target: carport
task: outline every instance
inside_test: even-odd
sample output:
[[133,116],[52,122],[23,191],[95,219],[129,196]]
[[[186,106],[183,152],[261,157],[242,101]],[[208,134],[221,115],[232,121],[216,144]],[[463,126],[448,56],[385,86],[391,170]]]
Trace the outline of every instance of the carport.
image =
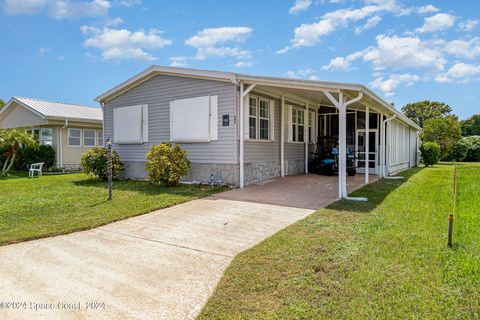
[[[280,196],[272,194],[273,198],[282,203],[282,197],[289,197],[297,183],[302,191],[301,195],[308,195],[311,189],[316,191],[311,195],[313,199],[318,199],[319,190],[326,194],[329,200],[332,195],[332,190],[335,189],[335,199],[368,200],[364,198],[348,198],[348,191],[370,182],[373,173],[375,177],[385,177],[393,173],[416,165],[417,159],[410,156],[418,147],[417,133],[420,128],[391,105],[384,101],[363,85],[333,82],[278,78],[237,74],[236,78],[240,87],[240,106],[239,123],[245,123],[245,107],[249,93],[254,91],[277,96],[281,98],[280,166],[282,179],[260,184],[271,190],[278,189]],[[316,134],[319,134],[321,119],[328,119],[322,107],[333,109],[338,119],[338,146],[339,152],[337,180],[334,184],[332,177],[310,177],[308,167],[311,150],[308,141],[304,138],[304,167],[306,176],[286,177],[285,170],[285,126],[290,124],[291,119],[285,119],[285,96],[305,107],[303,124],[308,124],[309,110],[315,110]],[[362,177],[357,176],[347,179],[346,167],[347,143],[347,135],[349,131],[356,134],[349,144],[354,145],[358,164],[363,164]],[[245,127],[240,125],[239,165],[240,169],[240,188],[245,188]],[[231,195],[248,200],[255,197],[257,185],[246,191],[231,192]],[[360,111],[365,119],[362,129],[357,128],[358,122],[357,115]],[[323,206],[320,200],[313,200],[308,208],[317,208]],[[347,126],[347,113],[355,113],[355,121]],[[370,123],[372,113],[376,114],[376,127],[372,130]],[[358,150],[359,141],[358,136],[359,132],[363,134],[362,145],[364,150]],[[290,199],[294,206],[302,207],[301,201]],[[308,135],[308,125],[303,125],[304,136]],[[309,196],[300,196],[306,203]],[[416,141],[411,141],[412,132]],[[325,122],[322,130],[326,131]],[[311,187],[305,188],[305,184]]]
[[[338,177],[334,176],[327,176],[311,174],[300,174],[277,178],[260,183],[247,186],[244,188],[231,190],[217,194],[211,197],[213,199],[220,199],[258,203],[270,204],[298,208],[317,210],[330,204],[338,199]],[[347,192],[350,193],[364,185],[364,175],[357,175],[355,176],[347,176],[346,183]],[[369,175],[369,182],[375,181],[379,179],[379,175]]]

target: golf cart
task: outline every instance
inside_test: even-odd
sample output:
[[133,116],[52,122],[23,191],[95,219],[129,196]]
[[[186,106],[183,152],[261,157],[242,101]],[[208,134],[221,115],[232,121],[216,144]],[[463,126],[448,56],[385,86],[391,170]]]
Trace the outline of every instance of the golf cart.
[[[314,156],[309,166],[311,174],[312,173],[320,174],[324,175],[331,176],[338,172],[338,161],[339,155],[337,143],[338,138],[334,137],[328,137],[324,136],[317,139],[316,148],[315,152],[311,152]],[[347,148],[346,163],[346,171],[349,176],[354,176],[356,173],[355,159],[356,160],[354,153],[351,152],[349,148]]]

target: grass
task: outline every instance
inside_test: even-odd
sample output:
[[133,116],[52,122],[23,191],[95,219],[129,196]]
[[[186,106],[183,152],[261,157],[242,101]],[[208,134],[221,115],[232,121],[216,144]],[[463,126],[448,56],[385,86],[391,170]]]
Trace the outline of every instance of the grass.
[[365,196],[370,199],[367,203],[339,201],[286,228],[253,248],[238,255],[229,267],[200,315],[199,319],[480,319],[480,164],[458,164],[458,199],[454,230],[454,248],[447,248],[447,217],[452,208],[452,165],[442,164],[424,169],[417,168],[404,172],[405,180],[382,180],[354,192],[354,196]]
[[70,233],[76,231],[94,228],[115,221],[138,215],[209,195],[223,189],[207,186],[181,185],[171,188],[153,185],[143,181],[114,181],[113,186],[113,201],[107,201],[107,189],[105,183],[82,174],[46,175],[40,178],[30,179],[26,178],[24,174],[14,174],[8,177],[0,179],[0,190],[1,194],[0,209],[0,245],[9,244],[38,238]]

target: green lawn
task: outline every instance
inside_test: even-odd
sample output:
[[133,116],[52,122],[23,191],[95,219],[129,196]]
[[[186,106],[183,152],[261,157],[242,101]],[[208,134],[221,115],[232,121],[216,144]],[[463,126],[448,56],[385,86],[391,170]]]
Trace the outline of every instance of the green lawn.
[[383,180],[356,191],[354,196],[366,196],[370,199],[368,203],[340,201],[283,230],[251,249],[237,256],[227,270],[214,293],[203,310],[200,319],[414,319],[480,319],[480,164],[458,164],[458,210],[455,218],[454,235],[454,249],[447,248],[447,217],[452,208],[451,182],[453,166],[444,164],[424,169],[415,169],[405,172],[406,180]]
[[69,233],[76,231],[90,229],[111,222],[123,219],[205,196],[221,190],[221,188],[206,186],[182,185],[172,188],[168,188],[152,185],[144,181],[114,181],[113,201],[107,201],[107,191],[105,183],[82,174],[46,175],[40,178],[29,179],[22,175],[14,174],[8,177],[0,179],[0,245],[13,243],[37,238]]

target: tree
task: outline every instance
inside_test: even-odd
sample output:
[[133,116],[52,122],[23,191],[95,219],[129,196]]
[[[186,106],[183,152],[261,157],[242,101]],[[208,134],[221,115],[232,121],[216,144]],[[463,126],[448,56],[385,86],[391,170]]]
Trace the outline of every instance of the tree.
[[421,127],[423,127],[425,122],[430,119],[441,118],[446,117],[450,115],[452,111],[451,107],[449,105],[442,102],[430,101],[426,100],[421,102],[410,103],[402,107],[402,111],[407,117],[411,119]]
[[2,155],[5,159],[2,170],[2,175],[6,175],[13,165],[18,152],[21,150],[22,146],[26,146],[30,148],[34,148],[38,147],[38,143],[33,136],[28,133],[22,129],[12,129],[8,130],[0,130],[0,146],[3,152]]
[[439,145],[435,142],[424,142],[420,147],[420,149],[422,161],[427,167],[435,164],[438,163],[440,153],[440,149]]
[[0,99],[0,108],[4,106],[5,104],[4,100]]
[[461,139],[461,133],[460,124],[456,116],[449,116],[444,118],[432,118],[425,121],[422,132],[420,136],[423,142],[435,142],[439,145],[441,150],[440,155],[441,160],[448,158],[451,154],[453,150],[454,145]]
[[480,114],[474,114],[469,118],[465,120],[461,121],[461,125],[462,135],[465,136],[469,136],[476,135],[480,136]]

